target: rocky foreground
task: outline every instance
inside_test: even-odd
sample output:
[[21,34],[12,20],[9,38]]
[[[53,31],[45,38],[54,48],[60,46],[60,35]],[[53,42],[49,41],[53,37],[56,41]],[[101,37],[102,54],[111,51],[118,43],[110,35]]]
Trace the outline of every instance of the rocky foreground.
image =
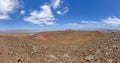
[[[42,34],[39,38],[38,36],[39,36],[38,34],[30,36],[24,37],[18,36],[20,35],[15,36],[11,35],[0,35],[0,63],[120,63],[120,32],[93,32],[92,31],[92,36],[91,33],[80,36],[78,36],[85,33],[77,31],[77,34],[73,33],[73,31],[66,31],[62,36],[61,32],[57,35],[58,33],[53,34],[49,33],[42,33],[43,35]],[[51,37],[57,37],[56,39],[50,38]],[[82,39],[80,38],[84,39],[86,41],[80,40],[78,39]],[[65,41],[69,41],[70,42],[62,43]],[[49,37],[45,37],[49,34]],[[67,38],[65,39],[63,39],[63,37]],[[74,37],[79,37],[76,39]],[[62,42],[60,43],[55,43],[57,42]],[[66,36],[69,36],[69,37],[65,37]],[[81,38],[83,37],[85,37],[86,38]],[[96,34],[94,35],[93,35],[94,33]],[[68,33],[70,34],[65,34]],[[35,38],[38,37],[37,39]],[[60,34],[61,36],[59,36]],[[42,36],[42,38],[40,37]],[[44,35],[44,39],[43,37]],[[51,36],[52,35],[54,36]],[[92,39],[89,39],[90,38]]]

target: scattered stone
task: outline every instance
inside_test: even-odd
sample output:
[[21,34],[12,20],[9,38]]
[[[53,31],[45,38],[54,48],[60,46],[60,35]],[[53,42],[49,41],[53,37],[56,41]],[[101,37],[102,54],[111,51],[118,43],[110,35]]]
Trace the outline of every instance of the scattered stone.
[[86,61],[89,61],[94,59],[94,55],[89,55],[85,57]]
[[52,55],[50,55],[50,58],[55,59],[57,60],[58,58],[56,56]]
[[70,58],[70,56],[66,53],[62,55],[64,56],[62,57],[66,58]]
[[107,59],[108,62],[111,63],[113,62],[113,59]]
[[17,63],[23,63],[24,59],[20,58],[18,58],[17,61]]
[[101,52],[101,50],[99,49],[97,49],[96,54],[102,53]]

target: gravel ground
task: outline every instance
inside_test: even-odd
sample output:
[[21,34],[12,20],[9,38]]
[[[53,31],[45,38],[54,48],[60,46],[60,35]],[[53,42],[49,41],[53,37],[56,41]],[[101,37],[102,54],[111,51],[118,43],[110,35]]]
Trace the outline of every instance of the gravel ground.
[[75,45],[64,45],[47,44],[42,42],[42,43],[35,42],[31,40],[17,37],[11,36],[0,36],[0,63],[120,63],[120,32],[100,32],[102,33],[101,37],[97,37],[96,39],[80,44],[79,43]]

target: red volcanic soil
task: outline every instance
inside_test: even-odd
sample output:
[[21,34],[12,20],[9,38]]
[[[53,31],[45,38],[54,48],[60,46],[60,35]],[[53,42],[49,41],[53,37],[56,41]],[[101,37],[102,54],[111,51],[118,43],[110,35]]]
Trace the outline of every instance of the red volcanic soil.
[[34,41],[43,42],[51,43],[62,44],[76,44],[81,43],[87,41],[93,40],[96,39],[96,38],[101,36],[102,34],[100,32],[96,31],[53,31],[51,32],[44,32],[38,33],[34,35],[33,34],[30,38],[34,40]]

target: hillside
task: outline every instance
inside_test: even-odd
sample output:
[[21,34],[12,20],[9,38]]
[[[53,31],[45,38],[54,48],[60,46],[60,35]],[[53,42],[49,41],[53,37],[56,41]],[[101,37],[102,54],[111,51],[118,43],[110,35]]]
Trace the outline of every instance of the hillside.
[[45,42],[50,43],[54,44],[52,43],[59,44],[73,44],[71,45],[80,43],[94,40],[98,37],[102,36],[102,34],[100,32],[96,31],[74,31],[70,30],[72,31],[58,31],[44,32],[37,33],[29,37],[32,39],[36,41]]
[[111,32],[93,31],[76,31],[73,30],[69,31],[57,31],[43,32],[37,33],[33,35],[25,34],[1,34],[0,37],[0,62],[5,63],[119,63],[120,61],[120,32]]

